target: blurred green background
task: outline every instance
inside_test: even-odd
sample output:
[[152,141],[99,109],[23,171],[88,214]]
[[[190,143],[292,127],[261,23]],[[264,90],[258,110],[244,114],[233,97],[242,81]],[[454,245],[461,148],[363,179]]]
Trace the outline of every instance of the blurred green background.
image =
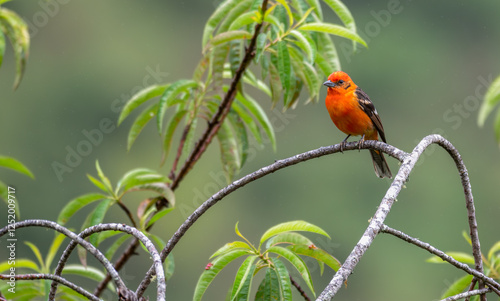
[[[72,171],[57,177],[52,165],[56,162],[65,164],[68,148],[74,149],[86,138],[81,131],[97,129],[102,120],[110,119],[116,124],[118,106],[146,84],[162,83],[190,77],[201,56],[201,36],[204,24],[220,1],[117,1],[17,1],[5,4],[29,22],[32,41],[26,74],[18,90],[12,91],[15,68],[10,47],[0,70],[0,154],[14,157],[27,165],[35,174],[36,180],[1,169],[0,179],[16,187],[22,218],[55,220],[63,205],[76,196],[96,190],[87,179],[86,173],[94,175],[96,159],[114,184],[128,169],[147,167],[168,172],[168,166],[160,168],[160,141],[154,126],[149,126],[130,151],[126,152],[126,136],[133,118],[104,136]],[[480,237],[484,253],[498,239],[500,204],[496,187],[500,178],[500,153],[491,128],[491,117],[484,129],[477,128],[477,111],[488,84],[500,73],[500,42],[499,1],[351,1],[346,3],[354,16],[361,35],[368,41],[369,47],[352,54],[347,40],[334,37],[343,68],[374,102],[383,121],[388,143],[409,152],[423,136],[433,133],[442,134],[459,149],[468,168],[476,203]],[[235,192],[201,218],[174,250],[176,271],[167,288],[169,300],[190,300],[197,280],[213,252],[225,243],[239,238],[234,234],[234,225],[238,220],[240,230],[255,243],[266,229],[281,222],[302,219],[322,227],[332,236],[331,242],[315,235],[316,243],[342,260],[349,254],[363,232],[390,183],[375,176],[368,153],[364,151],[328,156],[291,167],[259,180]],[[388,217],[387,224],[430,243],[443,250],[471,251],[460,232],[468,229],[463,195],[458,175],[451,158],[441,149],[432,147],[425,153]],[[448,284],[464,274],[448,266],[425,263],[428,253],[381,233],[335,300],[438,300]],[[326,89],[317,104],[301,105],[289,112],[271,111],[268,98],[259,101],[267,109],[277,132],[278,149],[275,154],[268,144],[264,149],[255,147],[240,175],[244,175],[278,159],[341,141],[345,136],[332,124],[323,104]],[[178,207],[153,229],[167,240],[194,208],[220,188],[223,180],[216,142],[176,191]],[[206,300],[222,300],[230,287],[236,269],[235,265],[221,273],[207,291]],[[134,289],[151,263],[143,253],[132,260],[123,273],[126,282]],[[17,233],[19,240],[35,242],[45,252],[53,237],[52,232],[40,229],[20,229]],[[327,269],[321,278],[317,268],[313,267],[317,294],[325,287],[334,273]],[[125,221],[123,213],[117,209],[106,221]],[[24,244],[19,243],[18,258],[31,255]],[[71,220],[69,225],[78,229],[84,216]],[[395,175],[399,163],[390,157],[389,164]],[[339,22],[331,12],[324,21]],[[126,201],[133,209],[139,198]],[[387,15],[388,7],[397,8]]]

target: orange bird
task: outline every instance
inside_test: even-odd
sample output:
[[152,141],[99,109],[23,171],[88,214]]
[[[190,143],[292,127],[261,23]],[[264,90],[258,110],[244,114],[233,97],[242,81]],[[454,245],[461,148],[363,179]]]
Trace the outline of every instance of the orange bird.
[[[383,142],[386,142],[384,130],[379,116],[372,102],[366,93],[357,86],[345,72],[338,71],[331,74],[323,85],[328,87],[326,100],[325,101],[326,107],[333,122],[337,127],[341,131],[348,135],[341,143],[341,150],[342,152],[348,138],[352,135],[355,136],[363,136],[360,140],[360,146],[365,140],[378,140],[379,133]],[[370,151],[376,175],[381,178],[387,177],[392,179],[392,174],[384,157],[383,153],[377,150],[370,149]]]

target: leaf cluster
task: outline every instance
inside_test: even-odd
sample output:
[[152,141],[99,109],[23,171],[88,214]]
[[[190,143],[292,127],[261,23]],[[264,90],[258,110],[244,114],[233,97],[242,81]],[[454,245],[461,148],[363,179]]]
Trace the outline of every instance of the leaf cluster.
[[319,227],[303,221],[293,221],[276,225],[267,230],[262,236],[258,245],[254,245],[240,233],[237,223],[234,232],[244,240],[228,243],[215,252],[211,257],[211,261],[205,268],[197,283],[193,300],[201,300],[206,290],[221,270],[238,258],[247,256],[238,269],[233,285],[228,294],[228,300],[249,300],[252,282],[259,271],[265,270],[265,276],[259,285],[254,300],[292,300],[292,286],[290,276],[290,272],[285,263],[289,264],[298,272],[313,294],[314,290],[312,279],[309,269],[301,256],[307,256],[315,259],[319,265],[322,275],[325,264],[335,271],[340,267],[339,261],[327,252],[319,248],[309,239],[296,231],[305,231],[319,234],[330,238],[328,234]]

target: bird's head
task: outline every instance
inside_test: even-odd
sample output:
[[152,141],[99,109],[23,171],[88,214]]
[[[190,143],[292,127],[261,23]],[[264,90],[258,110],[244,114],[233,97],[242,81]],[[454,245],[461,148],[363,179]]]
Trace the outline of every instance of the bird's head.
[[345,72],[341,71],[337,71],[329,75],[327,82],[326,80],[323,84],[323,85],[327,86],[329,91],[333,89],[334,90],[340,91],[341,89],[344,90],[351,89],[349,88],[355,89],[356,87],[355,85],[349,76]]

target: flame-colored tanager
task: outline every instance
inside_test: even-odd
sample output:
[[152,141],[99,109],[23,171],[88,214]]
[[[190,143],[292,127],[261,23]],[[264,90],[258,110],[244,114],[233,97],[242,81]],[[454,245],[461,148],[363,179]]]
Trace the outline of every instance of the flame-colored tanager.
[[[331,74],[323,85],[328,87],[325,103],[331,119],[338,129],[348,135],[341,143],[341,151],[350,136],[361,136],[360,145],[366,140],[378,140],[378,134],[383,141],[386,142],[384,130],[379,116],[372,102],[366,93],[357,86],[345,72],[338,71]],[[381,178],[387,177],[392,178],[391,172],[383,155],[383,153],[377,150],[370,149],[370,151],[376,175]]]

